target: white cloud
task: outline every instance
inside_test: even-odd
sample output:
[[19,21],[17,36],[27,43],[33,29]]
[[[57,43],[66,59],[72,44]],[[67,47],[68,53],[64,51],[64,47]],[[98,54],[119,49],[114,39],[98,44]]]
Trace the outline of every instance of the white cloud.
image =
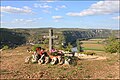
[[54,0],[47,0],[46,2],[50,3],[48,2],[54,2]]
[[61,18],[62,19],[64,17],[61,16],[52,16],[52,18],[53,18],[55,22],[59,22]]
[[19,8],[8,6],[2,6],[0,7],[1,11],[0,9],[1,12],[12,13],[21,13],[21,14],[25,13],[23,14],[28,13],[32,13],[32,12],[31,8],[30,8],[26,6],[22,7],[24,8]]
[[35,23],[40,20],[44,18],[40,17],[39,18],[35,18],[27,19],[16,19],[9,21],[5,22],[1,21],[0,22],[1,25],[6,24],[11,24],[9,25],[18,24],[16,25],[23,24],[31,24]]
[[12,23],[23,23],[24,24],[29,23],[33,23],[37,21],[37,20],[41,20],[43,18],[41,17],[39,18],[27,19],[16,19],[11,22]]
[[32,20],[40,20],[44,18],[40,17],[39,18],[35,18]]
[[40,4],[39,4],[35,3],[34,6],[36,8],[51,8],[53,7],[46,4],[48,3]]
[[60,10],[58,9],[60,8],[55,8],[56,11]]
[[53,19],[62,19],[64,17],[60,16],[52,16]]
[[22,8],[30,10],[32,8],[27,7],[29,6],[25,6]]
[[74,12],[70,12],[65,15],[72,16],[80,16],[80,13]]
[[66,5],[62,5],[60,6],[58,7],[60,8],[67,8]]
[[45,13],[52,13],[48,10],[41,10]]
[[15,22],[19,22],[24,21],[23,19],[15,19]]
[[41,5],[40,8],[52,8],[52,6],[46,5]]
[[120,16],[115,16],[117,17],[112,17],[112,19],[119,20],[120,20]]
[[119,13],[119,1],[113,1],[108,0],[104,1],[100,1],[94,4],[93,4],[87,9],[80,12],[70,12],[65,15],[72,16],[83,16],[94,15],[107,14]]
[[67,8],[66,5],[60,5],[62,6],[58,6],[54,9],[57,11],[60,9],[65,8]]
[[19,23],[26,24],[24,23],[34,22],[34,20],[28,19],[29,20],[23,19],[16,19],[10,23]]

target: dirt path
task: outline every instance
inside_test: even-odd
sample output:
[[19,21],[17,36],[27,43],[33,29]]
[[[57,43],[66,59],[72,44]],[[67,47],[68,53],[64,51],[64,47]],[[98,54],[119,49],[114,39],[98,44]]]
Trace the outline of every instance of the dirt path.
[[93,56],[87,55],[89,56],[85,55],[87,56],[78,57],[82,60],[106,60],[107,58],[108,57],[97,56]]

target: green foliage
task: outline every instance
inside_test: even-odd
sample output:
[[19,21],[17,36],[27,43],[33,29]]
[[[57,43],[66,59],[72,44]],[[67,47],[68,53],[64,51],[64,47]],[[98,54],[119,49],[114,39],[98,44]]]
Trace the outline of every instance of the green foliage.
[[66,51],[72,52],[71,51],[72,46],[69,42],[68,45],[66,49]]
[[59,50],[63,50],[63,48],[62,44],[59,44],[58,47]]
[[52,52],[51,55],[53,56],[57,56],[59,54],[56,52]]
[[[91,38],[106,38],[107,37],[112,33],[108,30],[104,30],[103,28],[102,32],[98,30],[94,30],[96,29],[92,30],[93,29],[90,30],[74,29],[70,29],[72,30],[67,30],[63,31],[64,36],[67,36],[65,38],[65,42],[68,43],[69,43],[69,42],[74,44],[77,39],[84,40]],[[118,35],[117,33],[116,35]],[[93,33],[94,33],[94,34],[93,35]]]
[[61,44],[65,41],[65,40],[64,36],[60,35],[58,39],[59,44],[58,47],[59,50],[64,50],[63,46],[65,46]]
[[81,52],[81,54],[91,55],[95,55],[97,53],[93,52]]
[[99,40],[97,43],[98,44],[100,44]]
[[30,34],[20,32],[16,32],[11,29],[0,29],[0,41],[1,43],[0,48],[2,48],[2,45],[7,45],[11,48],[14,48],[15,47],[23,44],[26,43],[26,37],[30,36],[28,35]]
[[80,42],[77,38],[76,45],[77,43],[77,48],[78,52],[81,52],[82,51],[82,47],[81,46],[82,42]]
[[34,44],[36,45],[32,46],[32,50],[35,51],[37,47],[41,47],[41,45],[39,44]]
[[46,44],[50,43],[49,42],[48,38],[47,40],[46,38],[43,43]]
[[4,45],[2,49],[5,50],[9,49],[9,46],[5,45],[5,47]]
[[43,41],[43,46],[44,48],[48,48],[48,45],[49,41],[50,40],[46,39]]
[[114,53],[118,52],[119,54],[120,50],[120,41],[115,38],[114,36],[110,36],[106,41],[106,45],[105,50],[107,52]]

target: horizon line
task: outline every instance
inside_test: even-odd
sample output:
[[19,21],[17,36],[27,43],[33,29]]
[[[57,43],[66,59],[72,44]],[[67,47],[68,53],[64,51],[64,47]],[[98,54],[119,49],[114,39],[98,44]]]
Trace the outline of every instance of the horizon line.
[[2,28],[5,29],[42,29],[40,28],[45,29],[51,29],[49,28],[58,29],[91,29],[102,30],[100,29],[109,30],[120,30],[120,29],[112,29],[100,28],[70,28],[66,27],[68,28],[64,28],[60,27],[62,28],[59,28],[55,27],[57,28],[53,27],[46,27],[36,28],[38,27],[34,28],[8,28],[0,27],[2,30]]

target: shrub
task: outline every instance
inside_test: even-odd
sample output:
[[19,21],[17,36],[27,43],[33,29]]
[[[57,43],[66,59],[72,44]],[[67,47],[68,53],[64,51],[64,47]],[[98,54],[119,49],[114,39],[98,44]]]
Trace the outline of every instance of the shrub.
[[118,40],[113,36],[109,37],[106,41],[106,45],[105,50],[107,52],[114,53],[118,52],[119,54],[120,50],[120,41]]
[[99,40],[97,43],[98,44],[100,44]]
[[4,45],[2,49],[5,50],[9,49],[9,46],[5,45],[5,47]]
[[53,56],[57,56],[59,54],[56,52],[52,52],[51,55]]
[[61,44],[58,45],[58,50],[64,50],[63,45]]
[[72,52],[71,51],[72,46],[69,42],[68,45],[66,49],[66,51]]
[[84,43],[80,42],[77,38],[76,42],[77,48],[77,52],[83,52],[81,45],[82,44]]
[[36,48],[42,46],[39,44],[35,44],[32,48],[33,51],[37,50],[36,49]]

